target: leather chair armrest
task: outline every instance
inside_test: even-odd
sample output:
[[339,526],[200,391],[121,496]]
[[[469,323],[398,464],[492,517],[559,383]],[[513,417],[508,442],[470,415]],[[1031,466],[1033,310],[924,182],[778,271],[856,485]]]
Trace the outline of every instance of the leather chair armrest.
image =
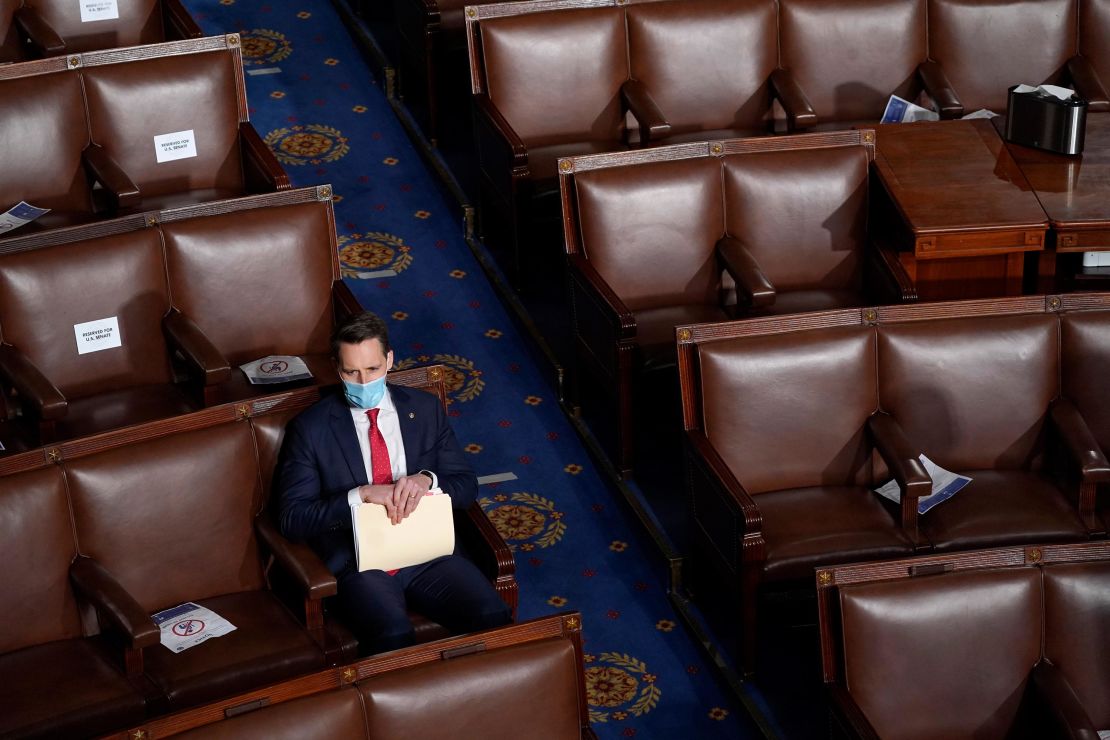
[[1110,98],[1097,74],[1086,57],[1077,55],[1069,59],[1067,65],[1068,73],[1076,93],[1083,99],[1088,101],[1088,112],[1103,112],[1110,111]]
[[337,324],[349,317],[360,313],[364,310],[359,301],[355,296],[347,284],[343,280],[333,281],[332,292],[333,310]]
[[473,95],[475,144],[478,150],[479,167],[506,202],[513,202],[514,181],[529,176],[528,150],[524,142],[485,94]]
[[1097,740],[1098,733],[1086,711],[1083,707],[1071,686],[1061,672],[1050,661],[1042,660],[1033,667],[1031,678],[1035,695],[1041,705],[1042,713],[1052,728],[1039,728],[1051,733],[1052,737],[1068,738],[1072,740]]
[[666,119],[644,84],[638,80],[626,80],[621,87],[621,95],[623,103],[636,120],[639,126],[641,144],[647,144],[652,141],[656,141],[669,135],[671,131],[671,126]]
[[818,123],[817,116],[808,98],[793,76],[786,69],[778,68],[772,72],[770,79],[772,95],[779,100],[787,117],[788,130],[811,128]]
[[174,350],[178,351],[185,360],[192,374],[202,379],[205,386],[211,386],[225,382],[230,378],[230,363],[193,321],[176,309],[171,309],[163,319],[163,329],[169,343]]
[[277,527],[264,513],[255,518],[256,531],[264,545],[288,574],[294,579],[307,599],[316,601],[337,594],[337,582],[334,576],[310,547],[286,539],[279,531]]
[[595,309],[592,313],[605,313],[605,323],[614,330],[615,340],[634,338],[636,333],[636,324],[632,313],[588,260],[580,253],[568,255],[572,283],[571,287],[573,295],[592,301]]
[[166,32],[166,40],[181,40],[200,37],[204,35],[202,30],[182,3],[178,0],[162,0],[163,21]]
[[288,176],[270,149],[261,138],[250,122],[240,122],[239,127],[239,135],[245,183],[249,193],[264,193],[292,189]]
[[941,66],[933,61],[924,61],[917,67],[918,76],[926,92],[936,105],[941,119],[955,119],[964,116],[964,108]]
[[830,698],[828,702],[832,723],[839,726],[842,735],[833,735],[856,738],[863,740],[880,740],[880,737],[854,699],[843,686],[837,685],[828,686],[828,691]]
[[31,405],[31,411],[39,418],[45,420],[55,420],[65,417],[67,410],[67,400],[57,387],[21,352],[12,345],[0,344],[0,374],[18,393],[22,401]]
[[1084,483],[1103,483],[1110,482],[1110,464],[1081,414],[1071,401],[1059,397],[1053,403],[1050,409],[1050,417],[1054,427],[1058,431],[1071,459],[1078,467]]
[[868,429],[873,443],[899,486],[901,497],[902,528],[917,548],[923,546],[918,535],[918,498],[932,494],[932,481],[919,459],[920,451],[912,445],[902,428],[893,417],[885,413],[877,412],[868,419]]
[[724,268],[736,283],[738,297],[745,298],[751,307],[756,309],[768,307],[774,304],[776,297],[775,289],[763,272],[758,263],[740,239],[726,235],[716,243],[716,251],[723,264]]
[[744,521],[744,537],[755,536],[761,537],[762,525],[762,515],[754,499],[746,490],[700,430],[686,432],[690,453],[693,457],[740,508]]
[[138,207],[142,198],[140,189],[104,148],[96,144],[91,144],[83,151],[83,159],[86,166],[95,180],[99,182],[110,193],[118,208],[122,209]]
[[873,239],[870,246],[868,264],[874,271],[873,278],[867,286],[869,293],[875,298],[877,303],[901,303],[916,302],[918,298],[916,286],[898,257],[894,249],[878,239]]
[[142,607],[103,566],[91,558],[79,556],[70,566],[69,575],[74,587],[97,608],[99,614],[107,619],[126,636],[132,649],[140,649],[158,644],[160,640],[160,630]]
[[13,19],[23,35],[27,38],[37,55],[44,57],[60,56],[68,52],[65,42],[35,9],[28,7],[22,7],[15,11]]

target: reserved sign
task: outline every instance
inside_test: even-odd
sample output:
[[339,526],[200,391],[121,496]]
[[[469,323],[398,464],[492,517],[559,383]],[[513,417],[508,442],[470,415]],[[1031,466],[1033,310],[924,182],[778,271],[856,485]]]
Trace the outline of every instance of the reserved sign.
[[117,317],[112,317],[73,325],[79,355],[115,348],[122,346]]
[[118,5],[117,0],[78,0],[80,8],[81,22],[88,22],[117,19],[119,18]]
[[161,163],[188,158],[197,157],[197,152],[193,129],[159,135],[153,138],[157,162]]

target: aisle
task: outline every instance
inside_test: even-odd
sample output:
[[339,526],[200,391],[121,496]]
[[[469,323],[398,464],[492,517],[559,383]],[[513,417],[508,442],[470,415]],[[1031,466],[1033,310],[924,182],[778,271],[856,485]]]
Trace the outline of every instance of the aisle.
[[381,314],[391,326],[397,368],[436,362],[449,366],[450,414],[457,435],[478,475],[496,477],[482,488],[481,503],[517,554],[521,620],[573,608],[583,614],[591,718],[599,737],[673,738],[682,734],[697,738],[744,738],[760,736],[742,708],[719,683],[667,600],[663,563],[618,498],[603,483],[510,320],[463,239],[462,232],[331,6],[324,2],[259,3],[242,0],[190,0],[186,3],[207,33],[242,32],[251,119],[298,186],[323,183],[334,185],[341,260],[345,277],[364,306]]

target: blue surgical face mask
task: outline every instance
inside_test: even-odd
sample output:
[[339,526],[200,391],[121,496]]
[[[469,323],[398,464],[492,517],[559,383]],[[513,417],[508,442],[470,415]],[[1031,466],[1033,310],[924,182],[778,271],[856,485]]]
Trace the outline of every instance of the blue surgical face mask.
[[344,380],[345,395],[351,405],[358,408],[367,409],[375,408],[381,400],[385,392],[386,376],[382,377],[364,384],[355,383]]

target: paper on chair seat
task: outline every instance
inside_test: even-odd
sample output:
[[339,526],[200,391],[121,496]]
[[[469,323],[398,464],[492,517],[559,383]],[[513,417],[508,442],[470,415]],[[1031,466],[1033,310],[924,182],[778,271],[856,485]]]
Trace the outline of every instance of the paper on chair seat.
[[454,552],[454,528],[451,496],[441,493],[423,496],[415,510],[398,524],[392,524],[383,505],[362,503],[351,508],[358,570],[393,570],[419,564]]
[[[924,514],[939,504],[949,499],[969,483],[973,479],[946,470],[937,465],[922,453],[919,459],[932,481],[932,493],[927,496],[923,496],[918,499],[918,514]],[[901,494],[897,481],[892,480],[875,490],[876,493],[896,503],[901,503]]]
[[240,366],[251,384],[270,384],[309,379],[313,377],[305,362],[298,356],[272,355]]
[[191,602],[186,603],[154,614],[151,618],[160,629],[160,643],[177,654],[209,639],[227,634],[237,629],[231,623],[211,610]]

